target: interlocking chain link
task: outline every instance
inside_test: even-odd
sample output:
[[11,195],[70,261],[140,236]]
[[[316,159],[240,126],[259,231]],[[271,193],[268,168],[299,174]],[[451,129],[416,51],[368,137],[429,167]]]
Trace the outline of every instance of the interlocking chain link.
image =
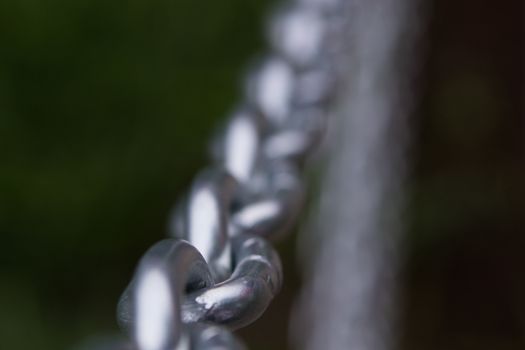
[[244,100],[212,141],[211,166],[198,174],[185,198],[175,207],[170,220],[169,236],[149,249],[140,261],[133,278],[120,299],[118,307],[118,322],[133,341],[129,344],[122,344],[121,349],[152,350],[197,349],[239,349],[244,348],[229,331],[248,325],[262,314],[281,287],[283,278],[280,258],[266,239],[275,239],[287,231],[294,222],[303,202],[304,192],[300,171],[305,158],[318,143],[326,122],[327,109],[335,92],[337,77],[333,62],[337,53],[337,33],[342,24],[338,14],[342,5],[339,0],[297,0],[278,9],[272,17],[267,30],[272,52],[252,68],[246,80]]

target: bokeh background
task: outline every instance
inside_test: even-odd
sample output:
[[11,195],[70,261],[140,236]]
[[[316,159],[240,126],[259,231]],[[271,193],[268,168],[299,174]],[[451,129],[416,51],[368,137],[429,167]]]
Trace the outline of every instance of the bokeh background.
[[[169,210],[205,162],[208,141],[214,130],[235,106],[241,93],[239,81],[249,62],[264,50],[262,20],[276,1],[250,0],[109,0],[1,0],[0,5],[0,253],[0,349],[69,349],[93,335],[115,332],[115,304],[143,251],[164,235]],[[525,150],[523,100],[525,11],[523,1],[428,0],[427,29],[422,35],[417,110],[412,117],[412,169],[407,189],[408,199],[402,291],[400,349],[525,349]],[[240,332],[252,349],[286,349],[288,313],[301,282],[294,256],[295,235],[278,245],[285,264],[286,287],[260,321]]]

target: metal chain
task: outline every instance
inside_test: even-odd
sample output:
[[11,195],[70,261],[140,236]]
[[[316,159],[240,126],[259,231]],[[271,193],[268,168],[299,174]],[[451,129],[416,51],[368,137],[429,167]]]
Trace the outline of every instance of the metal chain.
[[280,258],[267,240],[279,237],[293,225],[303,202],[303,185],[300,173],[305,158],[317,144],[323,132],[328,107],[335,91],[337,76],[333,63],[337,52],[336,38],[341,22],[338,14],[342,5],[339,0],[297,0],[279,8],[272,16],[267,30],[272,52],[251,70],[246,82],[243,102],[219,132],[212,143],[212,165],[197,175],[188,194],[175,208],[170,219],[169,236],[149,249],[141,259],[131,282],[118,303],[118,322],[133,341],[112,348],[145,350],[202,349],[243,349],[242,345],[229,331],[248,325],[260,316],[280,289],[283,277]]

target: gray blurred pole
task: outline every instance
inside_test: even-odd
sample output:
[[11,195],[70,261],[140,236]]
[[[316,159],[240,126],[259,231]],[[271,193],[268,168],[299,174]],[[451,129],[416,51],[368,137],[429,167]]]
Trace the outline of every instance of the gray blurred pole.
[[292,320],[292,341],[296,348],[318,350],[383,350],[395,348],[397,295],[396,284],[399,262],[400,234],[403,229],[403,187],[407,159],[406,154],[408,139],[407,118],[412,108],[414,67],[415,43],[420,29],[418,25],[421,19],[414,0],[352,0],[347,2],[345,17],[348,21],[345,40],[347,55],[337,64],[344,65],[344,84],[328,136],[326,172],[321,184],[318,207],[310,213],[316,218],[300,243],[301,266],[305,266],[305,285]]

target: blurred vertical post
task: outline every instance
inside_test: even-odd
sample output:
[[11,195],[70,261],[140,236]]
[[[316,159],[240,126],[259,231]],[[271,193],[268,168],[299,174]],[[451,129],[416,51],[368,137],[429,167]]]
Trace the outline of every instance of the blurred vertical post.
[[298,349],[322,349],[381,350],[395,348],[397,295],[396,288],[400,251],[400,239],[403,228],[402,216],[404,207],[403,190],[407,159],[406,152],[409,138],[408,117],[412,109],[415,69],[417,65],[416,40],[419,36],[422,12],[415,0],[351,0],[346,2],[345,11],[347,29],[345,36],[346,54],[337,64],[344,66],[343,88],[338,100],[327,140],[327,159],[326,171],[320,186],[320,196],[317,208],[312,210],[313,222],[300,242],[301,266],[305,268],[305,284],[292,320],[292,342]]

